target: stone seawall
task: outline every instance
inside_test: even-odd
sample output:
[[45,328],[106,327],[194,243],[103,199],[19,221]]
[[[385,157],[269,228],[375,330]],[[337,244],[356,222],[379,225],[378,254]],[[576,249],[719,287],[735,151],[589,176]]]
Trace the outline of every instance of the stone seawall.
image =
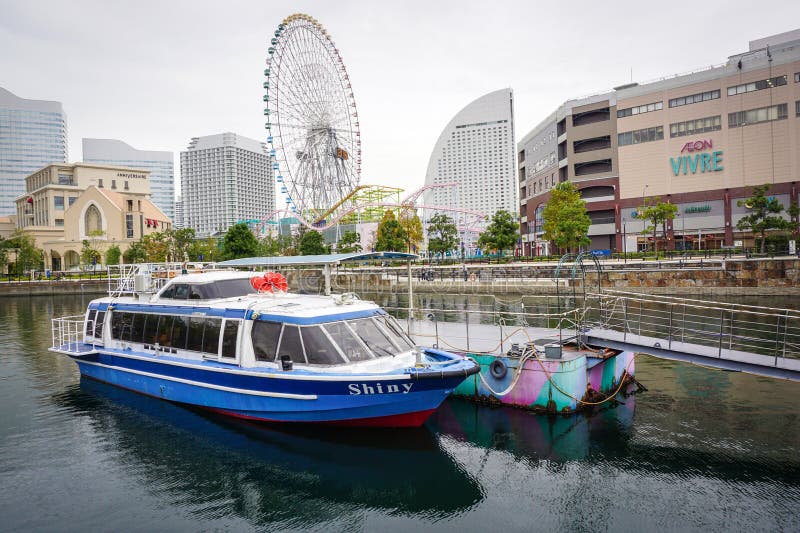
[[[800,259],[736,259],[713,263],[709,266],[686,268],[670,263],[637,264],[605,263],[600,276],[601,288],[659,294],[719,296],[758,295],[800,295]],[[443,281],[441,272],[431,281],[420,280],[416,268],[413,277],[413,291],[420,293],[439,293],[552,295],[557,293],[556,284],[553,278],[554,265],[540,264],[472,266],[467,267],[468,280],[464,281],[459,266],[458,275],[445,275]],[[331,275],[332,291],[361,293],[378,292],[404,292],[408,290],[405,268],[379,271],[353,269]],[[108,280],[63,280],[55,281],[0,282],[0,296],[20,296],[74,294],[100,295],[107,294]],[[320,269],[287,270],[286,274],[291,290],[313,293],[322,292],[324,282]],[[586,280],[588,290],[597,290],[597,274],[591,265],[587,265]],[[557,292],[571,291],[573,282],[567,278],[571,269],[564,269]],[[579,290],[583,281],[579,279],[574,283]]]
[[[605,264],[600,275],[601,288],[662,294],[689,295],[800,295],[800,259],[732,259],[713,263],[708,266],[687,268],[672,263],[626,265],[617,263]],[[435,276],[435,281],[424,281],[414,274],[413,291],[423,293],[513,294],[553,295],[557,293],[555,281],[552,277],[554,266],[544,265],[515,265],[468,267],[468,282],[455,276],[442,280]],[[373,271],[361,273],[355,270],[332,276],[332,290],[339,292],[407,292],[407,278],[404,272],[377,273]],[[321,285],[321,272],[303,271],[304,273],[289,277],[291,286],[308,290]],[[587,290],[597,290],[597,275],[592,265],[587,265],[586,276]],[[557,291],[571,290],[573,282],[567,278],[571,269],[565,269]],[[582,286],[582,278],[575,281],[577,289]],[[472,272],[480,273],[476,276],[469,276]],[[522,277],[516,274],[522,272]]]
[[72,280],[50,281],[38,281],[4,282],[0,283],[0,297],[7,296],[34,296],[39,295],[46,296],[76,294],[96,295],[101,296],[107,294],[108,290],[108,281],[104,279],[102,280]]

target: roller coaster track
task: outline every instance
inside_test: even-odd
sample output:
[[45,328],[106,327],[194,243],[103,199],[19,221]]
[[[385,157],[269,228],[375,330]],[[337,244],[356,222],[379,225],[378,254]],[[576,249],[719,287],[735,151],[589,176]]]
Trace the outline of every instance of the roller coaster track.
[[436,184],[432,184],[426,185],[416,190],[407,196],[401,203],[405,205],[414,204],[419,197],[427,190],[435,188],[452,187],[458,186],[458,182],[448,182],[450,183]]
[[[432,184],[421,187],[410,194],[404,199],[398,203],[392,202],[375,202],[350,206],[329,220],[327,218],[343,206],[361,191],[375,186],[369,185],[360,185],[320,216],[316,217],[315,221],[309,222],[291,210],[285,209],[273,210],[261,223],[267,223],[278,218],[279,216],[297,218],[299,223],[310,229],[325,230],[338,225],[341,220],[361,210],[377,207],[407,209],[412,208],[463,214],[473,219],[460,226],[458,231],[477,232],[481,231],[476,227],[471,227],[484,220],[486,215],[479,211],[448,206],[430,206],[416,203],[420,196],[429,189],[458,186],[456,182],[438,184]],[[252,224],[255,221],[244,221]]]
[[[271,212],[265,217],[264,222],[268,222],[282,215],[297,218],[299,223],[310,229],[321,230],[325,230],[336,226],[340,220],[363,209],[374,207],[397,208],[406,208],[409,204],[386,202],[378,202],[351,207],[341,212],[334,218],[325,222],[324,224],[320,223],[309,222],[297,216],[295,212],[285,209],[279,209]],[[485,216],[482,212],[466,209],[441,206],[415,205],[416,208],[459,213],[475,218],[474,222],[483,220]],[[477,228],[465,228],[466,231],[478,231]]]

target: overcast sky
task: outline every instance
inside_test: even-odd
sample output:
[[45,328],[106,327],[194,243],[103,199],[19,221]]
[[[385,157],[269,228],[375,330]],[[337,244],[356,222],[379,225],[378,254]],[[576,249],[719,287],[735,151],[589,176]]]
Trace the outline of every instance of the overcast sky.
[[179,179],[179,155],[191,137],[230,131],[264,141],[262,89],[264,61],[272,34],[284,17],[297,12],[309,13],[327,28],[340,51],[350,75],[359,112],[363,154],[362,184],[390,184],[412,189],[422,186],[429,156],[442,128],[460,109],[483,94],[506,86],[514,89],[517,141],[568,98],[598,92],[631,80],[643,81],[724,62],[729,55],[747,50],[748,41],[800,27],[800,1],[716,1],[659,3],[649,7],[646,1],[617,2],[445,1],[207,1],[0,1],[0,85],[21,97],[62,101],[68,118],[70,160],[80,161],[82,137],[118,138],[140,149],[175,151],[177,183]]

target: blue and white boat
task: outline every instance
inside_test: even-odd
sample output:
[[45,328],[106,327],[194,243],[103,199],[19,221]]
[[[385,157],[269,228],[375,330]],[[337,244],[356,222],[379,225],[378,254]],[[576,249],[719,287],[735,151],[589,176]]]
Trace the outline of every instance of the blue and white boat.
[[277,276],[227,271],[218,271],[175,276],[156,292],[148,289],[153,281],[150,273],[137,274],[132,293],[92,300],[83,316],[53,319],[53,351],[67,355],[77,362],[82,376],[174,402],[196,406],[235,417],[270,422],[296,422],[367,426],[400,427],[420,425],[466,377],[479,372],[478,364],[462,356],[435,349],[417,347],[392,317],[373,302],[362,301],[352,294],[323,296],[294,294],[269,288]]

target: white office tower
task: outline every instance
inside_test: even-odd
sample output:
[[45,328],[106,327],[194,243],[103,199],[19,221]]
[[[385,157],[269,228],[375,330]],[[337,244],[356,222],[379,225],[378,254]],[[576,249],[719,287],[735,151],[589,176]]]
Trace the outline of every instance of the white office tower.
[[175,211],[174,225],[175,229],[181,229],[185,227],[184,218],[183,201],[181,197],[178,197],[175,202],[174,213]]
[[[498,210],[503,209],[516,216],[519,209],[517,199],[517,185],[515,179],[515,151],[512,90],[508,88],[489,93],[475,100],[458,112],[442,131],[431,155],[426,175],[425,185],[440,185],[454,183],[458,185],[429,189],[424,194],[425,206],[437,206],[475,211],[490,217]],[[463,217],[457,213],[443,211],[458,222]],[[425,211],[425,218],[429,219],[437,209]]]
[[15,198],[25,193],[25,177],[52,163],[62,163],[67,161],[67,142],[66,117],[61,103],[53,101],[31,100],[18,97],[0,86],[0,215],[16,214]]
[[192,138],[187,150],[181,153],[181,197],[183,204],[184,226],[195,229],[197,235],[205,236],[225,231],[237,222],[264,221],[275,209],[275,188],[272,169],[266,145],[258,141],[228,132],[221,134]]
[[151,200],[171,220],[175,221],[174,206],[175,197],[174,152],[138,150],[122,141],[113,139],[106,139],[84,138],[82,142],[83,148],[83,162],[90,163],[108,164],[146,170],[150,171],[150,180]]

